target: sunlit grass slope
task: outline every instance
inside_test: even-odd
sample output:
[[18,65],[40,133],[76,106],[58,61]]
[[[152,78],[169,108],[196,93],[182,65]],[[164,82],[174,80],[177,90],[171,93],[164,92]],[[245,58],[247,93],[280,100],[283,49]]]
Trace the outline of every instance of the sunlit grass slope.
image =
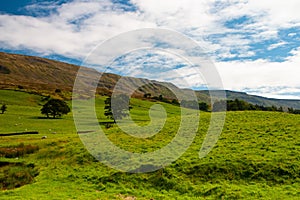
[[[16,158],[0,158],[1,162],[23,163],[26,165],[33,164],[38,173],[32,183],[13,189],[0,191],[0,199],[131,199],[185,199],[299,199],[300,193],[300,115],[275,112],[259,112],[255,111],[239,112],[227,112],[225,126],[217,144],[205,158],[199,159],[199,151],[208,127],[210,113],[201,113],[199,129],[192,145],[178,160],[165,168],[154,172],[137,174],[119,172],[106,166],[94,159],[87,151],[76,132],[71,112],[60,119],[43,119],[40,113],[41,105],[41,97],[20,92],[8,91],[0,91],[0,103],[4,102],[8,105],[7,112],[0,116],[0,133],[4,133],[28,131],[39,131],[39,135],[28,135],[0,137],[0,147],[7,147],[21,144],[39,146],[39,151]],[[134,138],[122,132],[116,125],[104,131],[111,141],[123,149],[134,152],[147,152],[156,150],[164,146],[175,136],[180,121],[180,108],[168,104],[162,104],[165,108],[168,115],[165,127],[155,136],[148,138]],[[133,120],[141,126],[146,126],[150,121],[148,110],[155,103],[132,98],[131,103],[134,108],[130,111]],[[108,122],[103,113],[104,101],[105,97],[98,97],[96,101],[96,109],[99,122]],[[43,135],[48,137],[45,139],[41,139]],[[5,174],[0,174],[1,178]]]

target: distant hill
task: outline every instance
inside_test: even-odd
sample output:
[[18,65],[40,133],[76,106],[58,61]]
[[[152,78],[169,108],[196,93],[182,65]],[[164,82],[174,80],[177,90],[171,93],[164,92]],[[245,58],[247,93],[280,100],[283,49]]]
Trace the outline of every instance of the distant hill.
[[[279,107],[281,106],[286,108],[288,107],[292,107],[298,109],[300,109],[300,100],[280,99],[276,99],[263,97],[254,95],[250,95],[244,92],[231,91],[227,90],[225,90],[227,99],[231,100],[238,99],[243,100],[252,104],[254,104],[266,106],[274,106]],[[195,92],[199,95],[197,96],[204,96],[209,95],[209,91],[197,91]],[[203,100],[208,100],[206,99],[205,99]]]
[[[43,94],[54,94],[58,90],[69,94],[69,98],[72,91],[75,78],[80,67],[75,65],[38,57],[4,53],[0,51],[0,89],[16,89],[28,91],[32,91]],[[133,95],[137,97],[143,97],[144,93],[149,93],[153,96],[163,95],[165,98],[174,99],[174,94],[169,90],[171,89],[179,94],[187,94],[192,91],[188,89],[181,89],[170,83],[164,83],[152,80],[130,77],[122,77],[127,81],[124,86],[124,90],[131,88],[137,88]],[[249,95],[243,92],[226,91],[227,99],[233,99],[237,98],[253,104],[257,104],[267,106],[275,106],[292,107],[300,110],[300,100],[288,100],[264,98],[259,96]],[[119,75],[108,73],[103,73],[99,82],[98,81],[97,93],[104,95],[110,95],[115,85],[121,77]],[[101,73],[91,68],[82,67],[87,78],[83,82],[84,84],[88,84],[90,79],[96,79]],[[199,100],[209,103],[210,101],[209,91],[196,91],[196,94]],[[144,85],[141,87],[137,87],[140,85]]]

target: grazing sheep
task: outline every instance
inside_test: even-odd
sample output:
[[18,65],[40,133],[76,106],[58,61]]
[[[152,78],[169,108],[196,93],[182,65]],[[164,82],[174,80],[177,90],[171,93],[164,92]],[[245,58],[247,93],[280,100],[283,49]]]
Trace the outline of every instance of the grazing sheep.
[[47,136],[42,136],[41,140],[42,139],[47,139]]

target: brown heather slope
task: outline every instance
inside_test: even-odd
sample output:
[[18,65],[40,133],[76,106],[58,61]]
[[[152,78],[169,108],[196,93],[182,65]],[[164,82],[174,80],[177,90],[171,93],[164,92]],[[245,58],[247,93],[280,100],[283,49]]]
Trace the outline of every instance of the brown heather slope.
[[56,89],[60,89],[68,91],[71,91],[75,76],[79,67],[77,66],[42,58],[14,54],[0,53],[0,88],[9,88],[13,89],[18,87],[31,90],[44,91],[51,91]]
[[[0,52],[0,89],[19,89],[27,91],[33,91],[42,94],[53,94],[57,88],[64,92],[72,92],[75,79],[78,71],[80,67],[75,65],[64,63],[44,58],[14,54],[11,54]],[[146,93],[151,93],[152,96],[159,96],[161,93],[165,97],[170,99],[175,98],[171,91],[166,87],[169,87],[181,92],[181,90],[171,83],[161,83],[157,81],[130,77],[123,77],[126,81],[123,85],[123,89],[126,90],[129,88],[136,88],[134,96],[142,96]],[[98,83],[97,93],[105,95],[109,95],[112,91],[115,85],[121,76],[115,74],[103,73]],[[90,78],[91,79],[95,80],[101,73],[91,68],[82,67],[86,76],[83,82],[88,86]],[[139,88],[138,85],[145,85]],[[165,88],[162,84],[166,85]]]

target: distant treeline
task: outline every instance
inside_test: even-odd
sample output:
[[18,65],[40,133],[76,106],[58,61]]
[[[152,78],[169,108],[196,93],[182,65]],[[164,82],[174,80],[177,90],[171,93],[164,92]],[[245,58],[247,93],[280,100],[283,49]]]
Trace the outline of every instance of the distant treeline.
[[170,100],[165,98],[161,95],[152,97],[150,93],[148,93],[143,96],[146,98],[150,98],[159,101],[172,104],[175,105],[180,105],[186,108],[197,109],[203,111],[209,111],[218,112],[227,110],[228,111],[244,111],[248,110],[259,111],[271,111],[282,112],[286,112],[294,114],[300,114],[300,110],[294,109],[295,108],[290,108],[284,109],[281,105],[280,107],[272,106],[264,106],[256,104],[252,104],[243,100],[236,99],[234,100],[223,100],[215,102],[212,106],[204,102],[199,102],[191,100],[183,100],[179,103],[180,102],[176,99]]
[[296,114],[300,114],[300,110],[295,109],[291,108],[288,108],[288,113]]
[[180,105],[186,108],[197,109],[204,111],[209,111],[210,106],[206,103],[204,102],[200,102],[189,100],[182,100],[180,104],[177,99],[170,99],[172,100],[163,97],[163,95],[155,96],[151,97],[151,95],[150,93],[146,93],[145,95],[144,93],[144,98],[152,99],[154,100],[163,102],[179,106]]
[[[212,111],[223,111],[218,108],[222,107],[226,102],[227,109],[225,110],[230,111],[243,111],[247,110],[266,111],[271,111],[284,112],[284,111],[283,107],[269,106],[264,106],[255,104],[255,105],[242,100],[237,99],[233,100],[224,100],[216,102],[213,106]],[[300,110],[296,110],[292,108],[288,108],[287,111],[288,113],[299,114],[300,114]]]

